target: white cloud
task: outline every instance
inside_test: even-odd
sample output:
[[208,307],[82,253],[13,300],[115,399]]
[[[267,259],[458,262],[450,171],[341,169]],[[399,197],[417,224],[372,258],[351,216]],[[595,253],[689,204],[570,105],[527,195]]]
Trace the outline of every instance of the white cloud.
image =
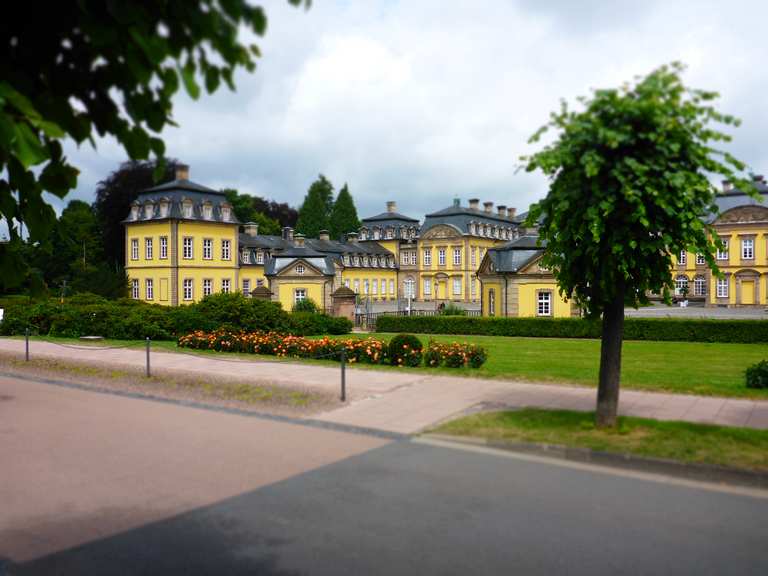
[[[179,128],[165,132],[169,154],[191,164],[193,179],[212,186],[234,186],[240,190],[298,204],[311,181],[322,171],[338,186],[347,180],[363,215],[381,211],[385,199],[396,199],[402,210],[415,216],[447,206],[455,195],[465,199],[476,196],[522,209],[547,191],[544,177],[517,172],[519,156],[533,150],[525,142],[564,98],[572,102],[593,87],[614,86],[672,60],[682,60],[690,66],[685,80],[692,86],[718,90],[722,95],[721,108],[744,119],[731,149],[757,170],[768,171],[768,112],[762,102],[768,88],[764,67],[763,24],[768,18],[768,6],[762,2],[581,2],[425,1],[315,2],[310,11],[296,10],[277,0],[265,3],[271,26],[261,43],[264,56],[255,75],[238,74],[236,94],[224,90],[195,102],[180,94],[175,105]],[[92,199],[94,185],[124,158],[114,143],[101,142],[96,153],[88,148],[66,150],[83,170],[76,197]]]

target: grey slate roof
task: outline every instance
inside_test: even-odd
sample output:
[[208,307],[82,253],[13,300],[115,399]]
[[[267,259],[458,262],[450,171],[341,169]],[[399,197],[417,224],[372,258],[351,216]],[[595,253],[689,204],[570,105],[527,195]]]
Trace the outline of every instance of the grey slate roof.
[[364,218],[360,221],[364,222],[375,222],[381,225],[399,225],[402,223],[418,223],[420,220],[395,212],[384,212],[374,216]]
[[515,228],[519,226],[519,216],[511,220],[509,218],[500,216],[496,214],[464,207],[451,206],[451,207],[426,215],[424,222],[421,227],[421,235],[433,227],[443,224],[456,227],[462,234],[470,234],[470,223],[475,222],[477,223]]
[[[333,240],[321,240],[308,237],[305,241],[305,247],[323,255],[331,254],[340,255],[346,254],[357,255],[391,255],[393,254],[375,241],[357,242],[341,242]],[[265,249],[276,252],[294,249],[293,244],[279,236],[258,235],[254,237],[244,233],[240,233],[239,240],[241,248]]]
[[[132,204],[132,208],[123,223],[127,223],[166,219],[168,218],[212,222],[224,222],[232,224],[239,223],[230,204],[223,193],[187,180],[176,180],[142,191]],[[184,216],[182,207],[185,200],[192,202],[192,211],[190,216]],[[211,218],[205,218],[203,207],[206,203],[211,205]],[[224,220],[222,209],[223,205],[230,206],[229,218]],[[163,202],[168,202],[168,212],[163,214],[160,207]],[[151,212],[147,217],[146,205],[152,205]]]
[[717,205],[721,214],[726,211],[739,206],[763,206],[768,207],[768,185],[763,181],[752,181],[755,186],[762,200],[756,199],[737,189],[722,193],[717,195],[715,202]]
[[545,240],[540,247],[537,236],[526,235],[496,247],[488,249],[487,255],[493,264],[494,271],[499,272],[515,273],[530,263],[542,254],[546,245]]

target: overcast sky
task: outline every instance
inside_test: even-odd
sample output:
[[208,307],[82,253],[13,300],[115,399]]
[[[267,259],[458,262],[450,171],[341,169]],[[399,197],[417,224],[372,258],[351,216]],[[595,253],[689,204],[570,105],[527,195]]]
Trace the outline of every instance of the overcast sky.
[[[214,188],[226,187],[298,205],[316,174],[325,173],[338,188],[347,181],[362,217],[383,211],[385,200],[396,200],[400,211],[416,217],[449,205],[454,197],[477,197],[524,210],[548,190],[543,176],[518,172],[520,155],[533,151],[526,141],[564,97],[570,101],[596,87],[613,87],[675,59],[687,63],[686,84],[721,92],[720,109],[743,119],[729,149],[759,173],[768,172],[768,48],[765,41],[768,22],[768,1],[653,1],[545,0],[493,1],[476,0],[344,1],[314,0],[310,10],[297,9],[277,0],[265,2],[270,27],[260,43],[263,55],[255,74],[239,73],[235,94],[225,89],[194,102],[181,93],[175,100],[175,118],[180,126],[164,132],[168,155],[191,165],[191,179]],[[126,156],[112,141],[99,141],[98,148],[69,146],[68,155],[81,170],[77,191],[67,197],[92,201],[96,183],[107,176]]]

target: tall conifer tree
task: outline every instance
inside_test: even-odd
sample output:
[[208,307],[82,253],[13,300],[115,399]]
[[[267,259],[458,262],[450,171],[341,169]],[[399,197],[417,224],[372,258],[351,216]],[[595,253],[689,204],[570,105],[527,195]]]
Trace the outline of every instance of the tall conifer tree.
[[298,220],[296,226],[296,231],[310,238],[316,238],[321,230],[329,230],[330,211],[333,205],[333,185],[324,175],[320,174],[317,180],[312,183],[299,210]]
[[338,195],[332,209],[330,217],[330,226],[329,230],[332,238],[338,239],[344,234],[357,231],[361,224],[358,215],[353,198],[346,183],[345,183]]

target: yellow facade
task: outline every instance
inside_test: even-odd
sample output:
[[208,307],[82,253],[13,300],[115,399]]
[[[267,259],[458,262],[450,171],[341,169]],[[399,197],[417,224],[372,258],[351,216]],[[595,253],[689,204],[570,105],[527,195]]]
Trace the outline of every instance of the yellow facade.
[[539,292],[547,292],[550,294],[550,300],[552,309],[550,314],[545,314],[545,316],[554,317],[569,317],[572,315],[570,303],[566,301],[558,294],[557,285],[553,277],[551,280],[544,282],[531,282],[521,281],[517,283],[518,297],[518,311],[517,315],[521,317],[532,317],[543,316],[538,312],[539,300]]
[[296,279],[281,279],[279,283],[275,283],[273,287],[274,299],[280,302],[284,310],[292,310],[296,300],[296,294],[297,290],[303,290],[305,299],[310,299],[322,308],[324,304],[327,288],[325,279],[319,276]]
[[[342,285],[347,286],[361,296],[376,300],[393,300],[397,298],[398,292],[398,275],[397,270],[393,269],[377,268],[369,268],[344,268],[341,272],[341,279]],[[382,294],[382,287],[385,289]]]

